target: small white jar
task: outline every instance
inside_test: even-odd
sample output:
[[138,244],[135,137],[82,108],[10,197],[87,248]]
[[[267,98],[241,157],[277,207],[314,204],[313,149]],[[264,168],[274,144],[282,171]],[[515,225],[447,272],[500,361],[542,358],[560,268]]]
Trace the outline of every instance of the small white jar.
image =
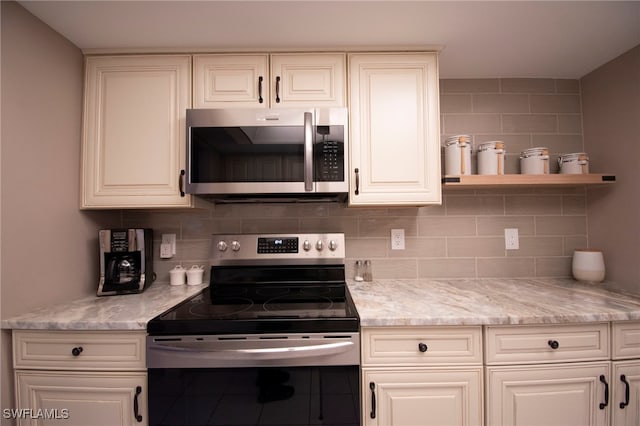
[[169,271],[170,279],[170,284],[173,286],[183,285],[185,284],[186,276],[186,269],[181,266],[182,265],[178,265]]
[[579,153],[561,154],[558,159],[559,173],[564,174],[589,174],[589,158],[587,154],[583,152]]
[[204,266],[193,265],[190,269],[186,270],[187,285],[199,285],[203,283],[204,270]]
[[521,174],[549,174],[549,150],[545,147],[534,147],[521,152],[520,159]]
[[505,151],[504,142],[500,141],[492,141],[483,143],[478,146],[477,153],[478,175],[500,175],[504,174],[504,161]]
[[576,280],[594,283],[598,283],[604,280],[605,274],[605,270],[604,257],[602,251],[593,249],[576,249],[574,252],[572,262],[572,274]]
[[457,135],[446,138],[445,142],[445,171],[446,175],[471,175],[471,154],[472,150],[471,137],[470,135]]

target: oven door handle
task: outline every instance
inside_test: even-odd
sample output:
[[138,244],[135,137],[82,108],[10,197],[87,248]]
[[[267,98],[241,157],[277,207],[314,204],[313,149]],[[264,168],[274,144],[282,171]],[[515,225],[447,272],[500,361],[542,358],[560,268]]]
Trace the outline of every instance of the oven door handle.
[[341,342],[334,342],[322,344],[280,347],[254,348],[218,348],[210,346],[203,342],[196,342],[192,343],[188,342],[154,342],[153,346],[148,348],[152,350],[196,353],[206,353],[208,357],[224,359],[237,359],[242,358],[256,360],[266,360],[321,356],[332,355],[346,352],[352,349],[354,345],[354,341],[345,341]]

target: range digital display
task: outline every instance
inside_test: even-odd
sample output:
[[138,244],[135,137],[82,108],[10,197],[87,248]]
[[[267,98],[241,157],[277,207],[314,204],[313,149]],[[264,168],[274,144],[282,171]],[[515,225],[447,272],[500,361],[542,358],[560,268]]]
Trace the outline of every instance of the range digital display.
[[278,253],[298,253],[299,241],[297,237],[289,238],[283,238],[271,237],[267,238],[261,237],[258,240],[257,254]]

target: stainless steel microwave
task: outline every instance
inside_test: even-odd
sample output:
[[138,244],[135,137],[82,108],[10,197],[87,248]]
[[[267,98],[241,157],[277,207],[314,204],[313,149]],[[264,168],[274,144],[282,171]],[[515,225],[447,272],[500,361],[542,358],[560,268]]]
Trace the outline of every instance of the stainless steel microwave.
[[207,195],[219,200],[236,200],[259,199],[283,200],[344,199],[348,191],[348,116],[346,108],[291,109],[287,108],[272,109],[187,109],[187,151],[186,192],[193,194]]

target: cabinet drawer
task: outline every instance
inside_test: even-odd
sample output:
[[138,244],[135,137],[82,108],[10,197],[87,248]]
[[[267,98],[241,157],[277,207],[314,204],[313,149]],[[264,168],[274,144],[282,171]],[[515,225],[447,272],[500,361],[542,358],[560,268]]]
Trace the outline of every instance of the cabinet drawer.
[[145,370],[145,332],[76,331],[42,331],[20,330],[13,333],[14,368],[23,369],[106,370]]
[[613,359],[619,359],[636,358],[640,357],[640,321],[632,321],[630,322],[614,322],[612,332],[612,343]]
[[362,348],[363,365],[417,365],[440,364],[482,363],[481,338],[481,327],[415,327],[407,328],[381,327],[363,329],[362,334],[363,350]]
[[485,355],[487,364],[534,363],[598,360],[609,358],[609,330],[608,323],[596,323],[580,325],[556,325],[534,326],[517,325],[513,326],[487,326],[485,334]]

